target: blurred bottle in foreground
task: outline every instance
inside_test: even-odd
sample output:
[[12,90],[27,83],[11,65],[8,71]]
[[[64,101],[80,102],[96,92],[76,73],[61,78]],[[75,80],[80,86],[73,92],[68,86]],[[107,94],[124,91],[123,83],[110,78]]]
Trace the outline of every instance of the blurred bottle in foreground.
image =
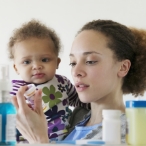
[[16,110],[12,103],[11,103],[10,99],[10,95],[9,93],[11,88],[11,84],[9,80],[9,78],[8,65],[0,65],[0,145],[15,145],[16,143]]

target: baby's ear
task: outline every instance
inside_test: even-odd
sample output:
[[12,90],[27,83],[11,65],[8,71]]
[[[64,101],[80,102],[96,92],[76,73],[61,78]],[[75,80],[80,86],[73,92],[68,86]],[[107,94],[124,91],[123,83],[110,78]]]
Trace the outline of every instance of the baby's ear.
[[59,57],[57,60],[57,70],[59,67],[59,63],[60,65],[61,60]]
[[19,73],[15,64],[13,64],[13,67],[17,74],[19,75]]
[[118,72],[118,76],[121,77],[125,77],[127,75],[130,68],[131,64],[130,60],[126,59],[126,60],[121,61],[121,65],[119,71]]

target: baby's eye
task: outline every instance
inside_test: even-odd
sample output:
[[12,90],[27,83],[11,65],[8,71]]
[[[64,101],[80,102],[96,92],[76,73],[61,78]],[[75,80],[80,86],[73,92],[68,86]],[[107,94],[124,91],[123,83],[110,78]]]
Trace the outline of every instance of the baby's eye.
[[31,61],[27,60],[22,63],[24,64],[30,64],[30,62]]
[[42,62],[48,62],[50,60],[48,58],[44,58],[43,57]]
[[76,63],[71,63],[68,65],[72,66],[72,67],[76,65]]
[[86,61],[86,64],[92,65],[98,62],[96,61]]

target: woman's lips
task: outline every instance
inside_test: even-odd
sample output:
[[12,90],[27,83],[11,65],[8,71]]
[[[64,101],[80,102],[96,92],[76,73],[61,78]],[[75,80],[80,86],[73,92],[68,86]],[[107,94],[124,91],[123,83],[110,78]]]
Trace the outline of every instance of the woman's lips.
[[78,84],[75,84],[76,89],[79,93],[80,92],[85,90],[90,86],[82,83],[77,83]]

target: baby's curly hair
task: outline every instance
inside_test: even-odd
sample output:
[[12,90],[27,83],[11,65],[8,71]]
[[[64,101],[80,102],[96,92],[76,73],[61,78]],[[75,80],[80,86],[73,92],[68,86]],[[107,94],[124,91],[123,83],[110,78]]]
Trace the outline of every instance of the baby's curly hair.
[[42,39],[47,38],[52,40],[54,44],[54,49],[55,47],[54,51],[58,56],[61,49],[61,44],[60,39],[56,33],[53,29],[46,26],[39,21],[34,19],[32,19],[32,20],[28,22],[23,24],[20,28],[14,30],[13,34],[10,38],[8,43],[8,47],[9,57],[10,59],[14,59],[14,55],[13,48],[16,43],[28,39],[32,37],[34,37]]
[[121,61],[125,59],[129,59],[131,61],[131,65],[130,69],[128,73],[125,77],[123,81],[122,89],[124,94],[127,94],[132,93],[135,97],[139,95],[143,95],[146,89],[146,64],[145,66],[146,60],[146,30],[144,30],[133,28],[129,28],[119,23],[115,22],[111,20],[95,20],[93,21],[88,23],[83,26],[78,32],[78,34],[83,31],[86,30],[93,30],[98,31],[104,34],[109,40],[107,44],[110,49],[114,52],[114,58],[118,60],[119,61]]

